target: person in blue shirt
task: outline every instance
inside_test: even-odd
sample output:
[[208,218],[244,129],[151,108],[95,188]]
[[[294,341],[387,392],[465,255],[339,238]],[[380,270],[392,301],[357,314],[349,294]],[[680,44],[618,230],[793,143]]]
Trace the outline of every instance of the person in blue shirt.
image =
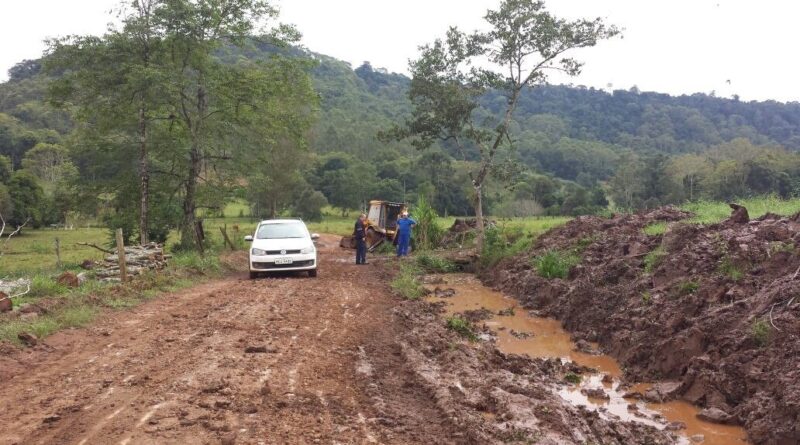
[[416,221],[409,217],[408,212],[403,212],[397,222],[397,235],[398,239],[397,248],[397,257],[407,256],[411,239],[412,228],[417,224]]

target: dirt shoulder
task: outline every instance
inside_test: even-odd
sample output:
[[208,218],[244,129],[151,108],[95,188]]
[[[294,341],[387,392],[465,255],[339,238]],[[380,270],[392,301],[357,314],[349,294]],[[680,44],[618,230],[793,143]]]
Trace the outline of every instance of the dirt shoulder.
[[[744,425],[753,444],[800,444],[800,391],[797,359],[800,355],[800,292],[798,244],[800,237],[800,216],[784,217],[769,214],[752,222],[740,211],[723,223],[705,226],[677,222],[689,216],[671,207],[634,215],[620,215],[613,218],[581,217],[539,238],[531,251],[506,260],[482,277],[488,284],[521,300],[525,306],[560,320],[575,338],[601,343],[604,351],[620,360],[630,380],[668,380],[680,382],[669,397],[679,397],[708,409],[707,414],[719,422]],[[558,252],[562,255],[577,255],[581,258],[565,278],[543,278],[537,270],[537,260],[550,252]],[[661,230],[650,230],[649,236],[644,229],[659,221]]]
[[491,343],[469,343],[444,327],[437,308],[421,301],[410,302],[391,295],[387,284],[392,267],[373,264],[361,268],[351,264],[351,253],[339,250],[337,237],[322,237],[320,276],[315,279],[288,277],[250,281],[242,274],[163,296],[131,310],[104,314],[89,328],[59,332],[33,348],[0,351],[0,405],[5,409],[0,421],[0,444],[187,443],[229,444],[326,443],[525,443],[535,438],[540,443],[673,443],[667,435],[639,425],[608,422],[594,413],[567,406],[547,386],[564,372],[561,363],[501,355]]

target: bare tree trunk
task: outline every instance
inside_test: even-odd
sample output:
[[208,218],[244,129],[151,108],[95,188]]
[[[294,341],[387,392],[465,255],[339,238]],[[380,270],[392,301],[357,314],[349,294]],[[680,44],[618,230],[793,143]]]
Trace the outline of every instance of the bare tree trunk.
[[476,246],[479,254],[482,252],[485,239],[485,227],[483,215],[482,190],[482,184],[475,184],[474,182],[473,186],[476,194],[475,207],[476,222],[478,231],[476,241]]
[[203,240],[199,232],[196,227],[196,196],[198,180],[202,169],[201,127],[206,111],[206,94],[203,86],[198,86],[196,96],[197,100],[196,105],[196,119],[195,123],[191,128],[191,133],[192,143],[190,151],[190,162],[188,176],[185,185],[185,193],[183,207],[183,223],[181,244],[185,247],[194,246],[198,251],[203,252]]
[[197,181],[200,172],[201,164],[201,159],[197,141],[193,141],[190,156],[189,174],[185,184],[185,193],[183,205],[183,214],[182,235],[181,243],[185,248],[194,247],[202,252],[202,241],[199,237],[196,230],[196,203]]
[[139,164],[140,186],[140,217],[139,222],[140,244],[144,245],[148,243],[148,229],[149,189],[149,169],[148,158],[146,109],[143,103],[139,110]]

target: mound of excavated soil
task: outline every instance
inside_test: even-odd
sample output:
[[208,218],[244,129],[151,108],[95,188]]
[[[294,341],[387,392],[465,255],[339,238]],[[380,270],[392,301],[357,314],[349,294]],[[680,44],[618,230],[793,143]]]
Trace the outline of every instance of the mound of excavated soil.
[[[542,236],[531,251],[505,260],[482,276],[487,283],[521,300],[527,306],[559,319],[577,338],[595,341],[624,365],[628,378],[639,380],[671,379],[682,382],[674,395],[710,409],[722,421],[744,425],[754,444],[800,444],[800,272],[797,244],[800,240],[800,214],[787,218],[769,214],[751,222],[737,210],[736,217],[715,225],[701,226],[678,221],[689,215],[670,206],[649,212],[610,218],[581,217]],[[548,250],[579,252],[583,260],[571,269],[567,279],[544,279],[536,273],[533,259]],[[669,221],[665,234],[650,236],[641,230],[653,222]]]
[[395,317],[407,333],[404,341],[400,344],[405,368],[416,375],[416,384],[430,395],[437,407],[456,428],[452,441],[462,444],[534,443],[544,445],[597,443],[620,445],[663,445],[677,443],[675,435],[637,422],[626,422],[603,418],[597,412],[573,406],[559,397],[553,389],[564,384],[564,375],[568,373],[582,373],[586,370],[572,363],[565,364],[558,360],[531,359],[523,356],[503,354],[490,342],[467,343],[445,327],[435,305],[417,301],[408,303],[394,310]]

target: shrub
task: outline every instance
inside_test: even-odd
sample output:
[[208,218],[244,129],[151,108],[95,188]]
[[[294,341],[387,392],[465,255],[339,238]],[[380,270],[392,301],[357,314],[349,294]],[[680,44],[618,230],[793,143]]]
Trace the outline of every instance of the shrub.
[[725,256],[722,260],[719,267],[719,272],[723,275],[729,278],[734,281],[738,281],[742,278],[744,274],[733,262],[729,256]]
[[771,335],[771,329],[768,323],[764,319],[760,319],[755,321],[751,327],[751,335],[756,344],[760,347],[763,347],[767,345],[770,339]]
[[452,262],[444,258],[425,252],[416,255],[416,262],[418,266],[426,272],[431,273],[451,273],[457,271],[457,266]]
[[643,233],[649,236],[653,236],[662,235],[665,233],[667,226],[667,222],[657,222],[650,224],[642,229]]
[[424,250],[430,250],[436,248],[444,232],[438,221],[438,215],[433,207],[428,202],[424,196],[420,195],[413,209],[413,218],[417,223],[415,240],[417,249],[421,251]]
[[218,273],[223,269],[217,255],[210,254],[208,255],[202,255],[194,251],[186,251],[176,254],[173,258],[172,263],[174,267],[186,269],[190,269],[198,273],[206,275]]
[[645,256],[644,261],[644,269],[646,273],[652,273],[658,266],[663,260],[666,256],[666,251],[661,245],[659,247],[650,252]]
[[31,280],[31,287],[30,292],[25,296],[31,298],[61,295],[68,290],[66,287],[58,283],[53,279],[48,276],[42,275],[35,275]]
[[646,291],[641,294],[641,296],[642,302],[645,304],[650,304],[652,300],[652,296],[650,292],[648,291]]
[[446,324],[447,328],[455,332],[471,341],[477,341],[477,337],[475,334],[469,321],[457,315],[447,317]]
[[521,252],[529,250],[532,244],[533,238],[525,234],[521,228],[509,229],[501,229],[497,227],[491,227],[486,229],[483,249],[481,253],[481,265],[488,268],[493,266],[503,259],[517,254]]
[[390,284],[390,287],[398,294],[412,300],[421,298],[425,293],[424,289],[417,279],[417,275],[421,272],[415,266],[407,264],[401,264],[398,274],[395,277]]
[[533,262],[537,272],[541,277],[548,278],[559,278],[566,279],[571,268],[580,262],[580,257],[572,252],[562,252],[555,250],[550,250],[541,256],[534,258]]
[[582,377],[579,375],[572,372],[567,372],[564,377],[564,380],[568,382],[576,385],[581,383],[580,382],[582,381]]
[[700,287],[698,282],[691,280],[687,281],[681,282],[678,286],[679,293],[682,295],[686,295],[695,293]]

